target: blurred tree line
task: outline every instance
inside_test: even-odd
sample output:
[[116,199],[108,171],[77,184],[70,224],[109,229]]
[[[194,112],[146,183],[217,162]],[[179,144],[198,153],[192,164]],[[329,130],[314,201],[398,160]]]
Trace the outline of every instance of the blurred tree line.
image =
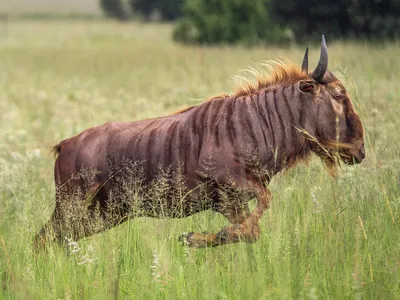
[[308,39],[310,35],[323,33],[331,37],[363,38],[372,39],[394,39],[400,37],[400,0],[304,0],[300,1],[290,0],[100,0],[101,6],[108,16],[122,20],[126,20],[132,15],[139,15],[146,20],[158,19],[170,21],[176,20],[173,36],[175,40],[185,43],[205,44],[224,43],[239,43],[251,44],[272,42],[281,43],[293,40],[299,42]]
[[329,36],[359,38],[378,39],[394,39],[400,37],[400,0],[305,0],[301,1],[283,0],[274,0],[270,2],[270,11],[278,23],[287,24],[292,31],[297,41],[301,41],[308,35],[314,32],[324,33]]
[[139,16],[147,20],[155,19],[171,21],[176,20],[177,18],[182,16],[182,9],[184,0],[100,0],[100,5],[104,12],[109,17],[123,21],[127,20],[130,16],[135,15]]

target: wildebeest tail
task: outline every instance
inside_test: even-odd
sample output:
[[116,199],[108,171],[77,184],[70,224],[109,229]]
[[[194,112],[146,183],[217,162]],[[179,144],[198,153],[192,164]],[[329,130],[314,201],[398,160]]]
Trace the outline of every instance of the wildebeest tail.
[[61,151],[62,147],[62,142],[60,142],[60,143],[52,147],[51,151],[54,155],[56,158],[57,156]]
[[60,153],[61,151],[68,142],[69,141],[74,138],[68,138],[66,139],[65,139],[61,141],[56,145],[52,147],[51,151],[54,155],[56,158]]

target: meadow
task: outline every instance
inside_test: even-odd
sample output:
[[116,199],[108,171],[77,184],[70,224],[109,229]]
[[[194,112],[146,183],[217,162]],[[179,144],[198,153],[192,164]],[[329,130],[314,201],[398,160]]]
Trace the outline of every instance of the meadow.
[[59,0],[2,0],[0,3],[0,14],[7,14],[11,16],[19,16],[23,15],[27,16],[31,16],[51,17],[72,15],[79,16],[100,16],[102,12],[100,8],[99,1],[93,0],[71,0],[67,1]]
[[[229,223],[220,215],[207,211],[185,219],[160,219],[142,218],[132,219],[113,229],[79,241],[69,241],[69,251],[56,245],[49,247],[47,253],[35,254],[31,245],[34,235],[49,218],[54,206],[53,155],[50,150],[54,144],[87,128],[109,121],[131,121],[165,115],[219,93],[235,91],[235,81],[231,76],[264,60],[287,58],[300,65],[305,46],[252,48],[234,47],[184,47],[170,41],[170,25],[128,23],[122,24],[106,21],[32,21],[10,19],[8,24],[0,23],[0,299],[400,299],[400,126],[399,43],[372,44],[360,42],[335,42],[327,37],[330,57],[330,69],[342,79],[351,94],[366,131],[366,159],[358,166],[343,166],[337,179],[330,177],[318,158],[274,177],[269,186],[274,195],[272,206],[262,219],[260,240],[252,244],[236,244],[204,249],[193,249],[182,246],[176,239],[185,231],[216,231]],[[310,68],[316,65],[320,47],[311,44]]]

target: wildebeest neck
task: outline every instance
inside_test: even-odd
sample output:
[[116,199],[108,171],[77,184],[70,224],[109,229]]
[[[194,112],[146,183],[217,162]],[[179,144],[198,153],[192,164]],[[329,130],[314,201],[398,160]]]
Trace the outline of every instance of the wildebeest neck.
[[216,164],[230,166],[231,161],[237,162],[247,169],[253,169],[257,172],[265,172],[272,175],[284,168],[292,165],[298,160],[307,156],[309,149],[302,136],[297,129],[307,125],[305,119],[299,91],[292,85],[266,88],[253,94],[237,97],[233,96],[228,98],[214,99],[195,108],[188,113],[188,124],[184,127],[191,128],[190,132],[198,138],[199,143],[198,156],[200,161],[207,159],[214,160]]

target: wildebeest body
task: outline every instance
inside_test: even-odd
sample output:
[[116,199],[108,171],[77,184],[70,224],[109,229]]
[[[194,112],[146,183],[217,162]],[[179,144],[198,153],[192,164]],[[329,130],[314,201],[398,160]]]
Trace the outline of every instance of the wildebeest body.
[[[201,210],[218,207],[218,195],[214,191],[216,184],[221,185],[232,179],[233,174],[241,174],[245,176],[245,170],[252,166],[246,166],[244,153],[248,153],[250,149],[260,152],[258,156],[263,158],[264,163],[268,160],[272,160],[273,151],[267,151],[267,146],[253,137],[257,133],[251,134],[252,129],[262,131],[260,123],[251,120],[256,120],[256,116],[234,115],[235,106],[245,107],[244,99],[230,99],[222,98],[213,100],[179,114],[155,119],[133,122],[117,122],[109,123],[86,130],[77,136],[61,142],[57,147],[59,153],[56,161],[55,174],[55,181],[64,185],[64,194],[68,187],[76,189],[78,185],[85,194],[93,193],[93,200],[100,201],[101,206],[107,207],[107,199],[109,194],[115,186],[115,179],[124,175],[125,162],[129,161],[138,163],[137,167],[143,169],[144,184],[148,185],[157,178],[162,168],[180,169],[184,176],[186,189],[191,190],[200,185],[206,183],[205,187],[208,191],[209,197],[196,197],[188,196],[184,206],[177,213],[174,204],[163,208],[163,213],[172,216],[183,217],[197,212]],[[96,170],[94,182],[89,183],[78,175],[82,170]],[[142,215],[153,215],[153,210],[141,210]],[[167,213],[170,207],[172,212]],[[76,179],[70,180],[74,175]],[[141,200],[146,201],[146,197]]]
[[[258,87],[250,86],[231,96],[217,97],[169,116],[134,122],[115,122],[88,129],[76,136],[59,143],[55,148],[58,155],[55,166],[56,196],[56,208],[51,221],[42,229],[36,240],[41,241],[49,228],[53,229],[56,239],[62,240],[62,234],[70,234],[77,238],[93,234],[97,230],[66,230],[65,222],[68,218],[62,208],[78,189],[83,201],[87,201],[89,211],[99,208],[102,217],[109,221],[103,229],[113,226],[125,220],[132,210],[123,187],[126,182],[127,165],[140,170],[140,189],[142,196],[138,215],[160,217],[184,217],[203,210],[212,209],[223,214],[234,226],[225,228],[216,234],[192,234],[186,239],[190,246],[213,246],[241,240],[253,241],[259,237],[259,220],[271,201],[271,193],[263,186],[276,173],[309,156],[312,151],[318,155],[331,167],[336,163],[333,154],[335,150],[346,163],[361,162],[364,157],[363,130],[361,122],[344,87],[327,69],[327,59],[326,46],[323,41],[320,61],[315,71],[310,74],[304,68],[308,63],[303,63],[303,71],[292,66],[276,65],[273,78],[259,83]],[[148,192],[160,180],[164,180],[162,201],[157,195]],[[175,176],[180,177],[183,193],[178,194],[168,187],[174,185]],[[251,214],[246,203],[254,195],[259,203]],[[116,218],[107,219],[107,215],[116,203],[117,210]],[[238,189],[242,192],[242,197],[234,197]],[[87,170],[93,173],[92,177],[84,175]]]
[[[55,181],[61,183],[68,182],[72,176],[85,169],[96,170],[97,174],[92,185],[100,188],[96,192],[96,196],[104,206],[107,196],[114,186],[113,173],[124,172],[124,161],[139,162],[139,166],[143,168],[146,185],[156,178],[163,167],[175,168],[180,167],[185,179],[185,186],[190,190],[207,181],[210,195],[214,197],[213,206],[218,206],[217,196],[210,193],[217,187],[234,181],[240,183],[242,177],[254,176],[261,181],[267,180],[290,161],[309,154],[309,147],[300,133],[296,131],[296,127],[307,127],[306,118],[301,118],[302,114],[306,114],[299,92],[290,85],[287,87],[271,87],[254,95],[238,97],[223,97],[211,100],[181,113],[165,117],[135,122],[119,122],[109,123],[86,130],[77,136],[63,141],[57,146],[59,154],[56,162]],[[182,208],[186,213],[181,217],[197,212],[193,207],[206,209],[207,205],[198,204],[193,202],[206,201],[206,197],[202,199],[188,197],[191,201],[185,202],[189,209]],[[87,185],[80,179],[81,189]],[[116,165],[119,169],[115,170],[111,167]],[[77,182],[73,182],[72,186],[76,188]],[[68,170],[61,170],[67,166]]]

